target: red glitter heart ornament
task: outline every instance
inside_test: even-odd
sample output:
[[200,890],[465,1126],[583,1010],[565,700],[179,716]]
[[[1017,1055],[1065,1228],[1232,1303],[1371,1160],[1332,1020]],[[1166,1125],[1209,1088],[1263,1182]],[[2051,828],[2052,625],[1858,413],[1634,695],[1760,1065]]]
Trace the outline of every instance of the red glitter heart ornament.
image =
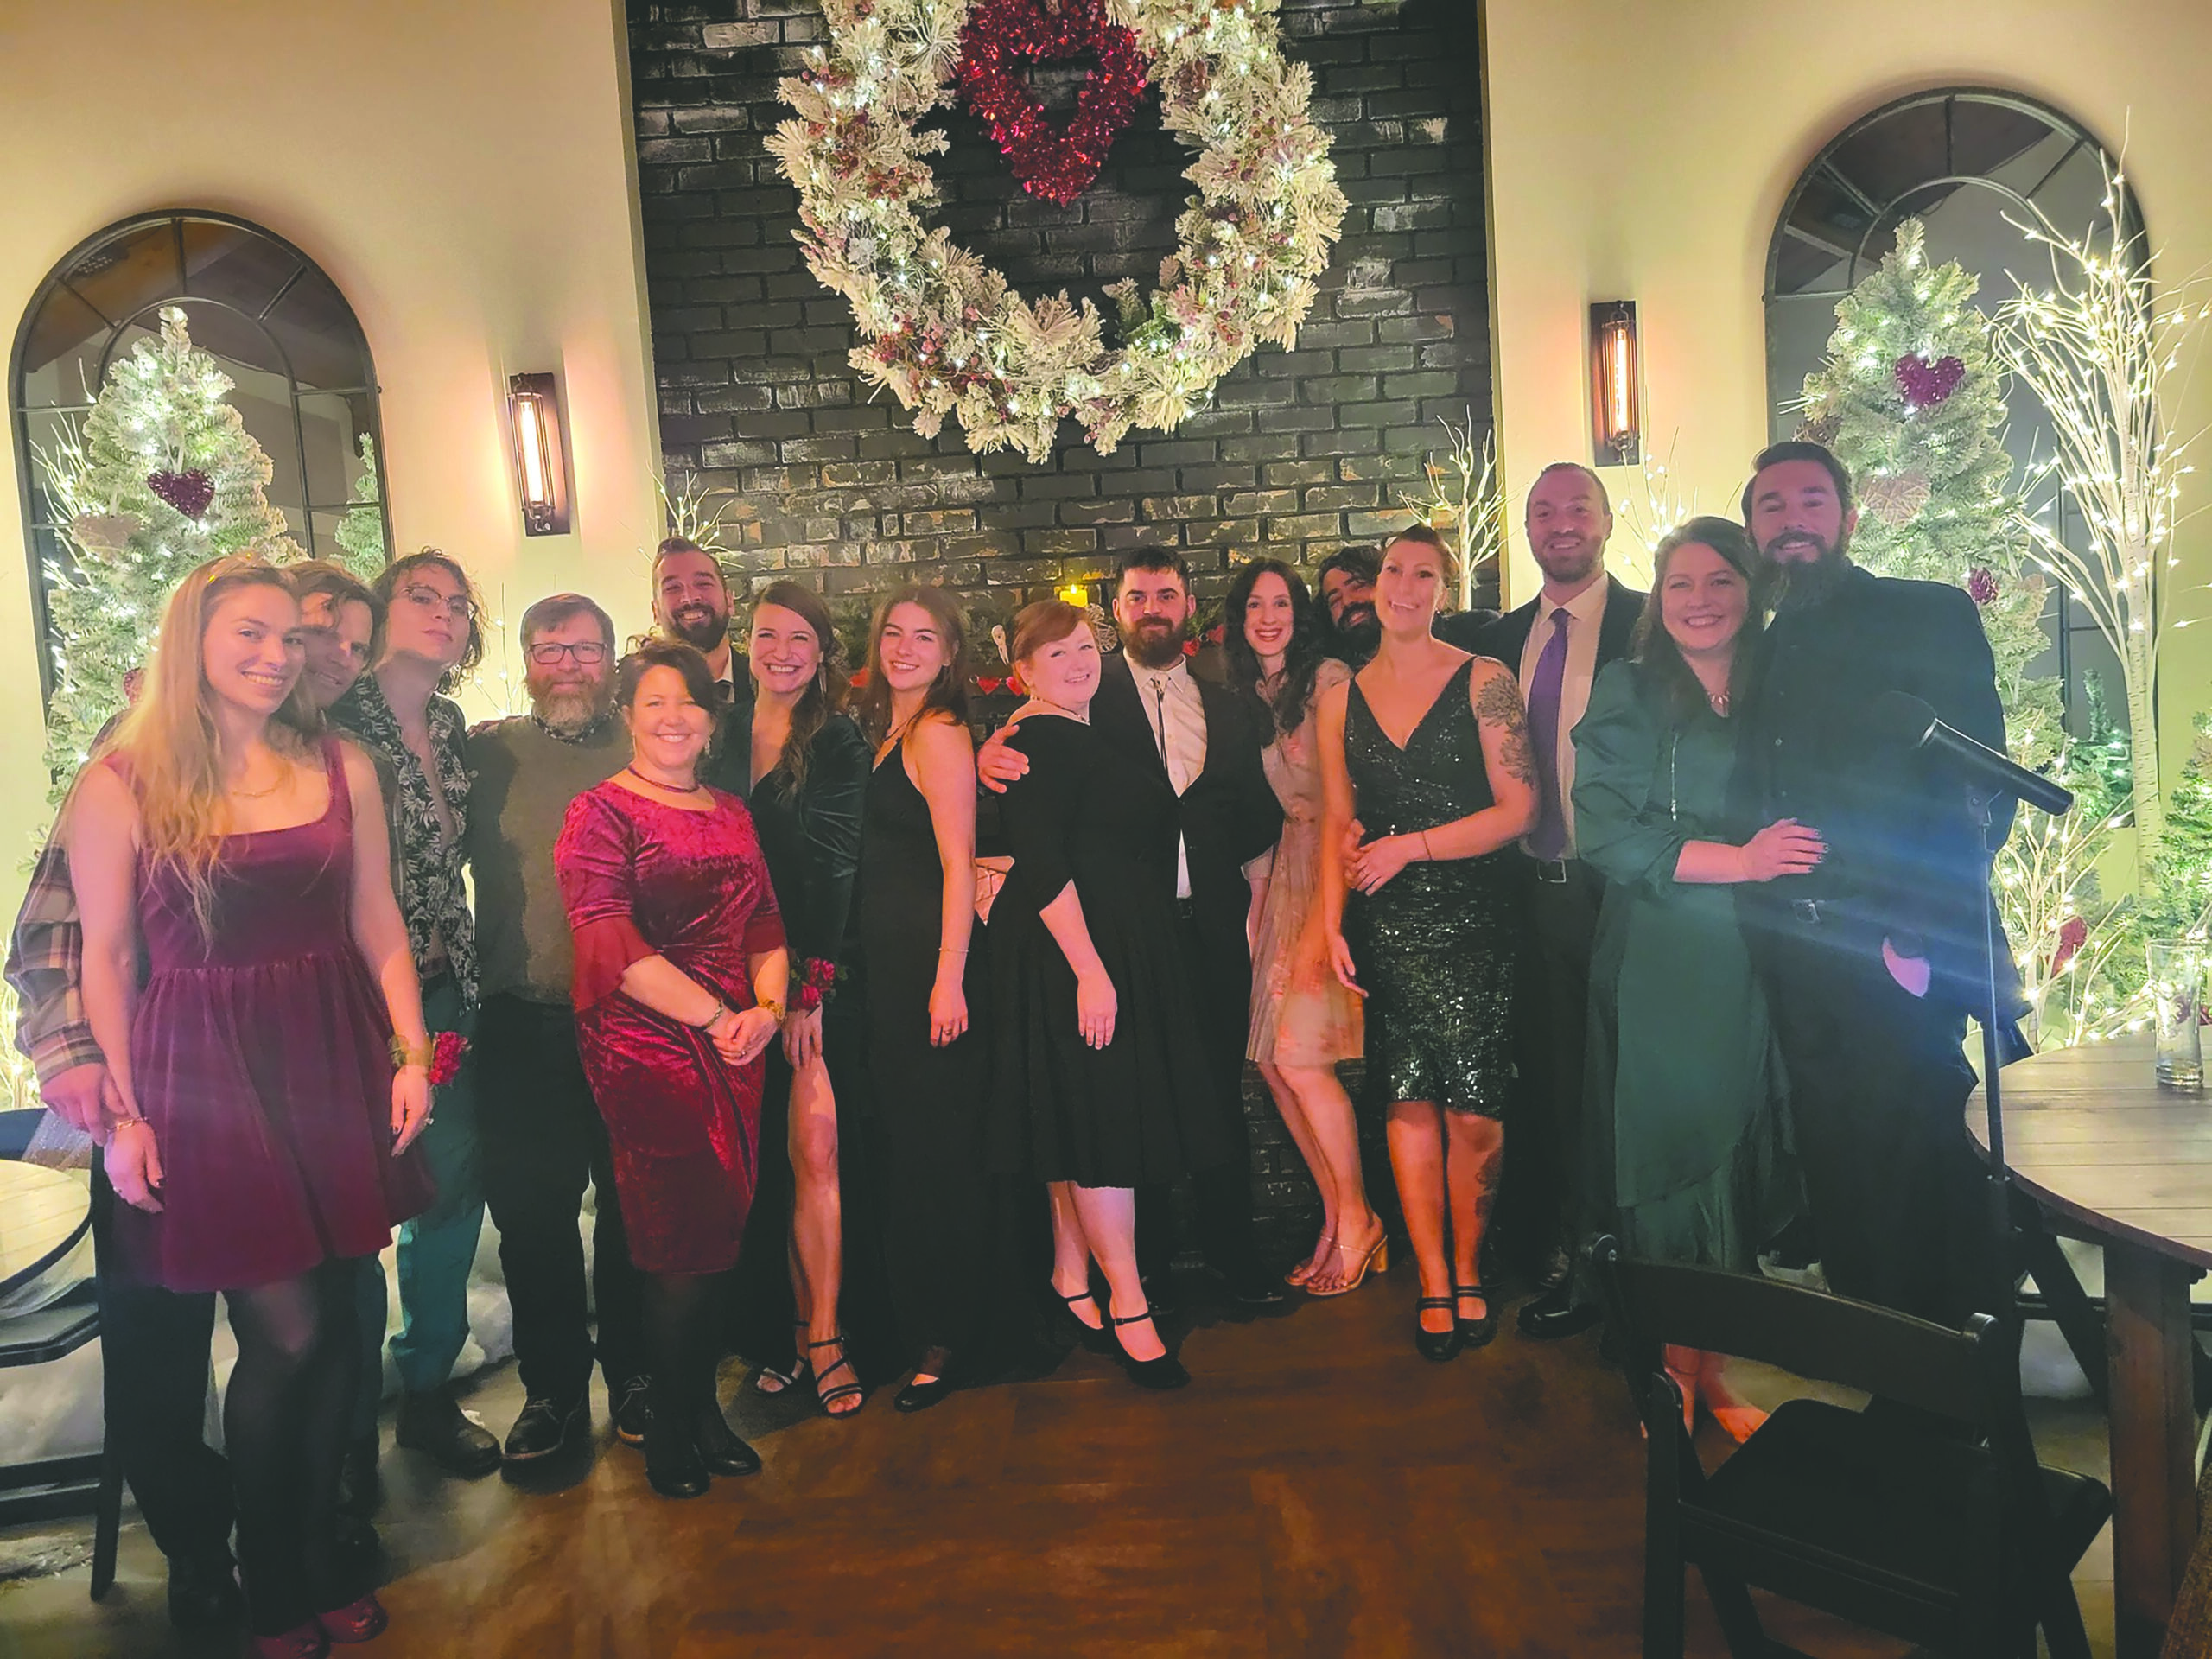
[[1961,359],[1947,355],[1932,364],[1917,353],[1907,353],[1897,359],[1894,371],[1896,383],[1909,405],[1919,408],[1931,407],[1945,401],[1957,387],[1966,370]]
[[[962,35],[962,57],[957,71],[966,103],[988,125],[1017,179],[1029,193],[1066,206],[1093,183],[1116,137],[1127,126],[1147,88],[1146,65],[1129,29],[1106,22],[1103,0],[1059,0],[1057,10],[1046,10],[1045,0],[982,0],[972,8]],[[1021,59],[1055,62],[1088,52],[1095,53],[1098,64],[1078,93],[1076,113],[1063,130],[1046,119],[1041,102],[1014,68]]]
[[211,505],[214,490],[207,473],[194,469],[180,473],[163,470],[151,473],[145,480],[150,491],[188,518],[198,520]]

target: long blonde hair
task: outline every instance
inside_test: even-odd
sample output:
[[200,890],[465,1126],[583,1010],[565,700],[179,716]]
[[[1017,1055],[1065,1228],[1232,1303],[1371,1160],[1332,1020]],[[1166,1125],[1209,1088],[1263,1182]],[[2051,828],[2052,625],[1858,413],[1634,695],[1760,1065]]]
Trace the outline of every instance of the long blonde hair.
[[[205,632],[219,603],[230,594],[251,587],[270,587],[292,594],[284,571],[250,553],[213,559],[184,577],[166,606],[140,694],[94,759],[116,754],[128,761],[127,780],[140,808],[140,845],[151,861],[175,866],[187,882],[204,934],[210,931],[213,872],[228,820],[213,694],[207,681],[203,661]],[[269,739],[281,753],[303,759],[323,723],[302,683],[297,683],[269,721]]]

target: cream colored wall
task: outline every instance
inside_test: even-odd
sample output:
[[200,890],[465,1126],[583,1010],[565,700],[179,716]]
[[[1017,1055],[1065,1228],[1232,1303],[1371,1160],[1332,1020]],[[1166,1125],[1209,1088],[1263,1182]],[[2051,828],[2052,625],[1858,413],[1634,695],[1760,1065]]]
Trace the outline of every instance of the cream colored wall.
[[[74,0],[68,5],[0,4],[0,338],[10,338],[37,286],[73,245],[113,221],[144,211],[194,207],[238,214],[290,239],[317,262],[348,298],[363,326],[378,367],[391,520],[400,548],[435,543],[461,556],[510,622],[533,597],[569,588],[594,593],[627,629],[645,620],[645,579],[636,553],[661,533],[652,480],[657,448],[620,0],[231,0],[190,5],[143,0]],[[27,579],[0,573],[0,692],[19,715],[0,726],[0,886],[12,899],[20,849],[43,815],[36,676]],[[550,369],[559,374],[569,417],[575,512],[570,536],[525,539],[515,506],[503,406],[508,374]],[[0,572],[23,571],[14,434],[0,448]]]
[[[1807,163],[1848,123],[1897,97],[1947,85],[2016,90],[2066,111],[2112,146],[2127,141],[2127,169],[2159,256],[2153,271],[2176,280],[2212,267],[2212,109],[2201,84],[2212,52],[2212,6],[2193,0],[1484,0],[1486,105],[1500,455],[1516,526],[1508,593],[1531,594],[1536,573],[1517,531],[1519,496],[1544,461],[1589,458],[1586,333],[1590,301],[1634,298],[1643,340],[1649,448],[1662,456],[1673,442],[1675,476],[1704,510],[1733,512],[1747,465],[1768,435],[1762,293],[1768,244],[1783,200]],[[2174,639],[2166,650],[2161,717],[2168,773],[2186,756],[2189,718],[2206,703],[2212,626]],[[2183,531],[2183,580],[2193,586],[2212,577],[2212,516]],[[2183,432],[2212,425],[2212,365],[2207,365],[2175,425]],[[1607,470],[1616,499],[1643,489],[1634,469]],[[2212,464],[2190,482],[2201,503],[2212,501]]]

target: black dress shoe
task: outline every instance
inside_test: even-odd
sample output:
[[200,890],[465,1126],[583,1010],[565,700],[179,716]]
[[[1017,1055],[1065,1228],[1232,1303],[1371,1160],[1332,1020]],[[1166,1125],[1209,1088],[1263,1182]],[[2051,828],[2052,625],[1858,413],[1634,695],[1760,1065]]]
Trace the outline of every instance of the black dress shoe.
[[476,1478],[493,1471],[500,1464],[500,1443],[487,1431],[467,1417],[455,1401],[449,1388],[441,1388],[428,1393],[404,1395],[397,1420],[395,1440],[401,1446],[424,1452],[448,1472],[463,1478]]
[[1131,1356],[1121,1343],[1117,1328],[1154,1319],[1155,1311],[1148,1308],[1136,1315],[1125,1318],[1109,1318],[1109,1328],[1124,1367],[1133,1382],[1142,1388],[1162,1392],[1179,1389],[1190,1382],[1190,1375],[1171,1350],[1149,1360],[1140,1360]]
[[[1456,1300],[1452,1298],[1418,1298],[1414,1345],[1421,1357],[1434,1363],[1445,1363],[1457,1357],[1465,1345],[1465,1338],[1456,1318]],[[1440,1309],[1454,1313],[1454,1322],[1443,1332],[1432,1332],[1419,1323],[1421,1312]]]
[[365,1517],[373,1515],[379,1507],[383,1493],[378,1470],[379,1442],[374,1432],[348,1444],[340,1470],[337,1506],[342,1514]]
[[930,1408],[944,1401],[957,1386],[952,1376],[956,1364],[955,1357],[943,1346],[934,1346],[926,1351],[916,1373],[927,1372],[933,1379],[926,1382],[910,1380],[893,1399],[894,1408],[902,1413],[915,1413]]
[[[1483,1284],[1478,1282],[1471,1285],[1455,1285],[1453,1292],[1456,1325],[1466,1348],[1472,1350],[1486,1346],[1496,1338],[1497,1325],[1496,1305]],[[1470,1297],[1481,1297],[1485,1311],[1480,1319],[1470,1319],[1457,1313],[1457,1302]]]
[[374,1527],[365,1520],[340,1513],[334,1518],[334,1555],[340,1572],[365,1582],[374,1581],[383,1553],[381,1541]]
[[694,1435],[673,1421],[657,1422],[649,1428],[645,1445],[645,1475],[652,1490],[663,1497],[681,1499],[703,1496],[709,1489],[709,1468]]
[[1255,1262],[1248,1262],[1218,1270],[1218,1274],[1234,1300],[1243,1306],[1255,1306],[1281,1304],[1288,1299],[1288,1292],[1279,1275],[1268,1274]]
[[548,1396],[531,1396],[510,1429],[502,1451],[504,1461],[522,1464],[559,1452],[572,1439],[588,1436],[590,1421],[588,1400],[581,1395],[569,1401],[559,1401]]
[[170,1560],[167,1591],[168,1615],[172,1625],[182,1634],[218,1630],[242,1620],[245,1611],[244,1598],[235,1578],[234,1561],[226,1551],[202,1557],[183,1556]]
[[[696,1420],[694,1442],[705,1469],[714,1476],[742,1477],[759,1473],[763,1465],[758,1452],[730,1428],[717,1405],[710,1403],[701,1409]],[[648,1440],[649,1474],[652,1441]]]
[[1563,1281],[1520,1308],[1516,1315],[1516,1326],[1523,1336],[1538,1340],[1553,1340],[1573,1337],[1596,1325],[1602,1319],[1601,1310],[1592,1303],[1577,1303],[1573,1300],[1571,1282]]
[[612,1392],[610,1402],[617,1438],[624,1443],[633,1446],[643,1446],[652,1415],[650,1383],[648,1377],[639,1376],[629,1378]]

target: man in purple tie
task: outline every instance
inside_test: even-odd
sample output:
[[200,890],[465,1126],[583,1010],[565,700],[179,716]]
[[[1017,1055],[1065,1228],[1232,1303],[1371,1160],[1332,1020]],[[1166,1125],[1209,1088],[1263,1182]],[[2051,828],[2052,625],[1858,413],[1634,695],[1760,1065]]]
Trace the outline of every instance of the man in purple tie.
[[1596,1322],[1597,1309],[1571,1299],[1569,1267],[1580,1165],[1588,981],[1604,880],[1575,855],[1572,806],[1574,756],[1571,737],[1599,667],[1626,654],[1644,596],[1607,575],[1603,557],[1613,521],[1604,486],[1592,468],[1560,461],[1543,468],[1527,498],[1525,523],[1530,550],[1544,577],[1538,595],[1485,627],[1471,648],[1515,666],[1527,701],[1529,739],[1538,773],[1540,821],[1522,845],[1527,863],[1529,941],[1516,1015],[1517,1090],[1497,1222],[1501,1247],[1543,1293],[1516,1316],[1522,1334],[1544,1339],[1571,1335]]

